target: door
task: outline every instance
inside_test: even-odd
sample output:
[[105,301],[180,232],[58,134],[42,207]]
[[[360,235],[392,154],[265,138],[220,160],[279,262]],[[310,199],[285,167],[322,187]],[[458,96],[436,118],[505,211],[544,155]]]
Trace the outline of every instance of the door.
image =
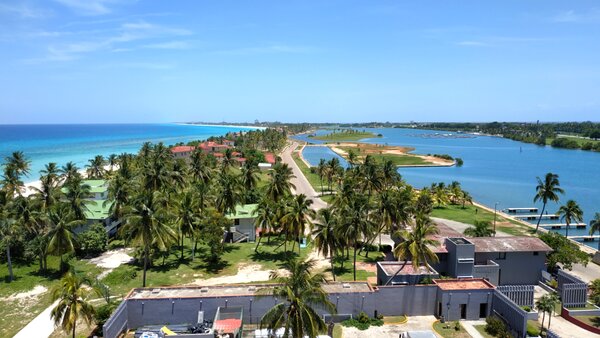
[[467,308],[467,304],[460,304],[460,307],[461,319],[466,319]]
[[486,318],[487,316],[487,303],[481,303],[480,306],[479,318]]

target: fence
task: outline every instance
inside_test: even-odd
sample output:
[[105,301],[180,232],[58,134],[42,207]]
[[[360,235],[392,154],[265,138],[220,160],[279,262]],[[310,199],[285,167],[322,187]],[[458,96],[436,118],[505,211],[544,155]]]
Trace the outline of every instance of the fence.
[[509,298],[497,289],[494,293],[493,298],[492,307],[493,313],[505,321],[515,337],[520,338],[525,337],[526,335],[528,317],[528,313],[517,305]]
[[500,286],[496,288],[519,306],[525,306],[534,307],[534,285],[508,285],[506,286]]
[[112,338],[117,337],[127,328],[128,318],[127,305],[127,301],[120,302],[120,304],[103,326],[103,336],[108,338]]
[[563,306],[567,308],[574,307],[585,307],[587,303],[587,290],[588,292],[587,284],[580,279],[561,270],[559,270],[558,275],[558,290]]
[[553,331],[549,329],[550,330],[547,330],[546,334],[546,338],[560,338],[560,336]]

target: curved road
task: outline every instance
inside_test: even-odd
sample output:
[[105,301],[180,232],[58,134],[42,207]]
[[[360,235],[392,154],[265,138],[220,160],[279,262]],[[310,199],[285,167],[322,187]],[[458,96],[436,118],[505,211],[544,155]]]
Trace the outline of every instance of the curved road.
[[284,164],[285,162],[292,170],[295,177],[296,178],[292,178],[292,182],[296,188],[292,190],[296,194],[303,194],[313,201],[312,209],[319,210],[327,207],[327,203],[320,199],[318,194],[313,188],[304,175],[292,157],[292,152],[298,148],[298,142],[293,142],[285,147],[280,155]]

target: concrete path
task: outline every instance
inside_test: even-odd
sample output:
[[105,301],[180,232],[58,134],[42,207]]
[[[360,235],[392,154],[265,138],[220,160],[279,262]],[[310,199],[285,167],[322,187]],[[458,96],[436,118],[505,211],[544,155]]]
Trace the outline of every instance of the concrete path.
[[484,338],[474,326],[477,325],[484,325],[486,324],[485,320],[479,320],[475,321],[461,321],[461,323],[463,327],[471,337],[476,338]]
[[433,331],[432,326],[436,319],[434,316],[408,316],[408,322],[404,324],[388,324],[381,326],[372,326],[368,329],[363,331],[353,327],[342,327],[343,333],[343,338],[394,338],[399,337],[399,334],[408,331],[432,331],[438,337],[442,337]]
[[51,305],[30,322],[20,331],[13,338],[31,338],[33,337],[46,338],[48,337],[55,331],[54,322],[51,317],[51,312],[54,307],[58,304],[58,300]]
[[293,192],[296,194],[303,194],[313,201],[312,208],[315,210],[319,210],[327,207],[327,203],[320,199],[317,193],[313,188],[295,162],[292,157],[292,153],[298,146],[298,142],[293,142],[282,151],[281,156],[283,163],[286,163],[292,169],[293,173],[296,177],[292,179],[292,182],[296,187]]

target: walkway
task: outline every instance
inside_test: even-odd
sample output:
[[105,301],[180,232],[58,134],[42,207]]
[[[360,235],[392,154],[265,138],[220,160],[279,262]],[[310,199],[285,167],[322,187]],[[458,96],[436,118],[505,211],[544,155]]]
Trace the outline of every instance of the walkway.
[[303,194],[313,201],[312,208],[315,210],[319,210],[327,207],[327,203],[318,197],[318,195],[295,162],[292,157],[292,153],[298,146],[298,142],[292,142],[291,145],[287,146],[284,149],[281,154],[282,161],[287,164],[292,170],[295,177],[292,181],[296,188],[294,191],[295,194]]
[[471,337],[476,338],[484,338],[474,326],[477,325],[484,325],[486,324],[485,320],[470,321],[464,320],[466,321],[461,321],[461,323],[463,327]]
[[51,317],[51,312],[54,307],[59,303],[57,301],[47,308],[35,318],[30,322],[20,331],[13,337],[16,338],[48,337],[55,331],[54,322]]

